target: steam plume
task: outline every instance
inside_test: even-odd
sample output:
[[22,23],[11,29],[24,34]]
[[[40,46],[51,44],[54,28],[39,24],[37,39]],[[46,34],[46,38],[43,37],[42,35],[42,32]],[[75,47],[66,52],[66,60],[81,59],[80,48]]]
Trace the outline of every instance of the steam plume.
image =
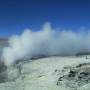
[[85,52],[90,51],[90,33],[89,33],[85,35],[81,32],[80,33],[76,33],[71,31],[67,31],[65,30],[58,32],[51,27],[50,23],[45,23],[47,24],[44,24],[43,28],[40,30],[36,32],[35,32],[31,30],[26,30],[19,36],[20,35],[15,35],[11,37],[10,36],[9,42],[9,46],[4,48],[3,53],[2,55],[5,61],[6,65],[10,65],[14,63],[16,60],[26,58],[30,58],[41,55],[49,56],[54,55],[74,55],[80,52]]

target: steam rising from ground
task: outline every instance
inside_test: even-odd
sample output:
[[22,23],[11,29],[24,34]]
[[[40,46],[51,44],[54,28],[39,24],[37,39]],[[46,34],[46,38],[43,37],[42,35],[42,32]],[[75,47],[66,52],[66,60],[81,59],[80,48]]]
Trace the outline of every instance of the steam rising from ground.
[[90,33],[89,33],[86,35],[82,34],[82,32],[78,33],[77,33],[70,31],[66,31],[66,30],[58,32],[51,27],[50,23],[46,23],[41,30],[37,31],[38,32],[34,32],[31,30],[25,30],[20,36],[16,35],[12,36],[9,40],[9,46],[5,48],[4,47],[3,54],[4,55],[2,55],[5,61],[6,65],[10,65],[14,63],[17,60],[25,58],[30,58],[41,55],[47,56],[56,55],[74,55],[80,52],[85,52],[90,51]]

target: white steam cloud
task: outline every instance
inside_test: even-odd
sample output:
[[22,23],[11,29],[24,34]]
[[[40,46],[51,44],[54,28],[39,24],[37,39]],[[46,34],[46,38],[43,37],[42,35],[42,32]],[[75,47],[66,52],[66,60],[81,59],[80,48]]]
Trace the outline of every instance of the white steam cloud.
[[90,33],[89,33],[85,35],[81,32],[80,33],[76,33],[71,31],[67,31],[65,30],[58,32],[51,27],[50,23],[46,23],[41,30],[37,31],[38,32],[34,32],[31,30],[25,30],[20,36],[16,35],[12,36],[9,40],[9,46],[5,48],[4,47],[3,54],[4,55],[2,55],[6,64],[6,65],[10,65],[14,63],[16,61],[20,59],[27,58],[31,58],[35,56],[43,55],[47,56],[56,55],[74,55],[80,52],[89,52],[90,50]]

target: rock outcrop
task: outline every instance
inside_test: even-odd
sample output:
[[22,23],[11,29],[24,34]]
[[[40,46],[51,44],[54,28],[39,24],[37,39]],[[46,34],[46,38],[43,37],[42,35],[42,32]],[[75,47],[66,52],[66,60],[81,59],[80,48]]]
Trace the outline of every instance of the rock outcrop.
[[64,85],[66,87],[74,88],[74,89],[85,85],[89,83],[90,83],[90,63],[81,63],[83,64],[79,64],[73,67],[64,67],[61,73],[63,73],[62,76],[60,76],[57,82],[57,85]]

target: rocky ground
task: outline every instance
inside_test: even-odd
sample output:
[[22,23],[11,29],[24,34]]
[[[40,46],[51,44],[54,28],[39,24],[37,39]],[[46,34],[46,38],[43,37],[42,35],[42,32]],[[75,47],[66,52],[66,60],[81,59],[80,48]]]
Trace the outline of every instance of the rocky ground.
[[61,72],[62,73],[62,77],[60,73],[60,76],[58,80],[57,85],[61,86],[59,85],[65,85],[66,87],[75,88],[81,87],[89,83],[90,83],[90,63],[83,63],[79,64],[73,67],[71,65],[70,67],[68,66],[63,68]]
[[[0,74],[0,90],[90,90],[90,66],[89,57],[87,60],[85,56],[81,56],[83,57],[50,57],[38,59],[33,61],[29,60],[28,61],[20,62],[14,65],[6,69],[4,66],[4,72],[0,71],[2,72],[2,75]],[[6,79],[3,81],[1,78],[2,78],[1,76],[5,77],[2,79]]]

